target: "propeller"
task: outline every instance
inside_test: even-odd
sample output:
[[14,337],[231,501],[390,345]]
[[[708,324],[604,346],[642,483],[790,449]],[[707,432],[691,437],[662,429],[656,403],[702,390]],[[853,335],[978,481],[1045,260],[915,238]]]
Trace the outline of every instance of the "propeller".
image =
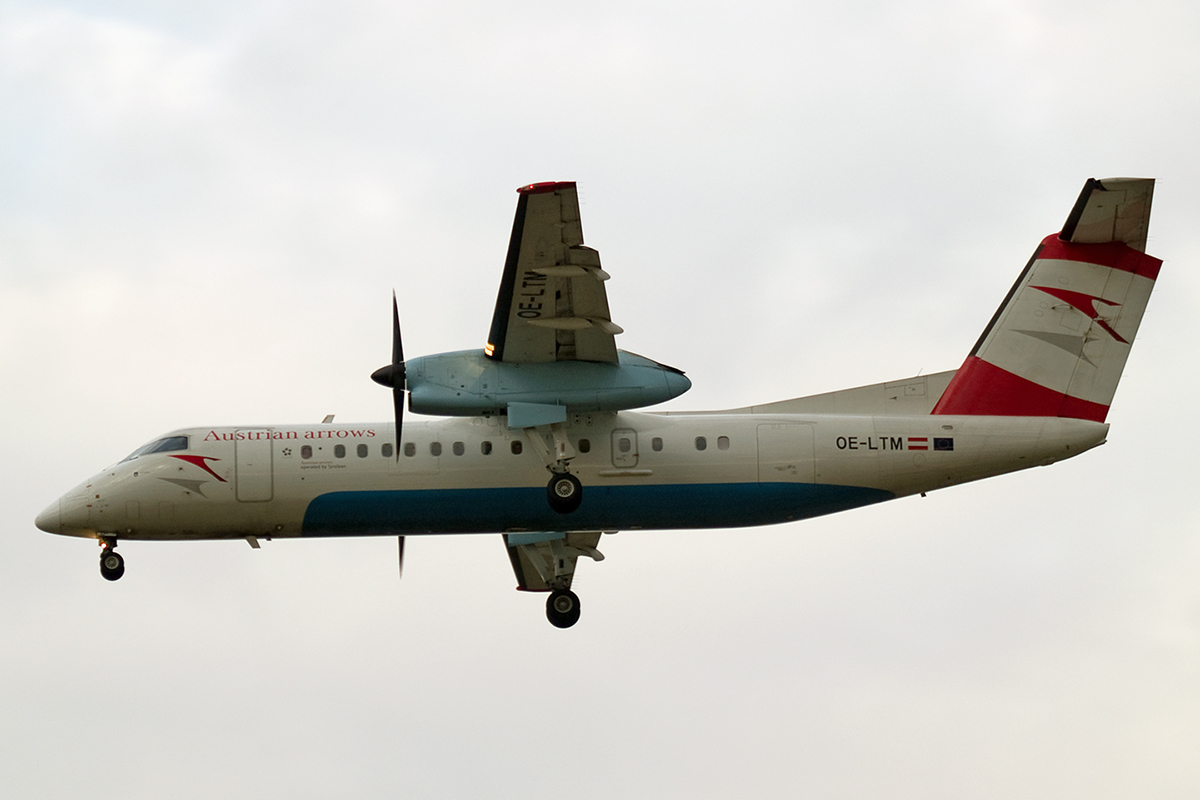
[[[393,291],[393,346],[391,363],[375,371],[371,376],[372,380],[381,385],[392,389],[395,426],[395,459],[399,460],[402,437],[402,425],[405,400],[404,394],[406,389],[406,369],[404,360],[397,300]],[[401,534],[398,538],[398,572],[402,578],[403,568],[405,537]]]
[[392,363],[380,368],[371,375],[372,380],[381,385],[392,389],[395,426],[395,459],[399,459],[402,434],[402,424],[405,401],[406,377],[406,369],[404,359],[397,302],[395,292],[393,292],[393,342]]

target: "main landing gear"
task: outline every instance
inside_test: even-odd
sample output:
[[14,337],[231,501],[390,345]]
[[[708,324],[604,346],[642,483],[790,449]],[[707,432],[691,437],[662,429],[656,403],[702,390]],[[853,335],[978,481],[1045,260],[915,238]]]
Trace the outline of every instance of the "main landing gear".
[[[554,423],[548,426],[533,426],[524,428],[525,435],[534,450],[542,459],[551,476],[547,486],[547,499],[551,509],[560,514],[569,514],[578,509],[582,501],[583,488],[579,479],[570,472],[571,461],[577,455],[567,436],[563,423]],[[552,447],[547,444],[546,435],[549,435]]]
[[103,578],[110,581],[116,581],[123,576],[125,569],[123,557],[115,551],[116,543],[115,539],[101,539],[100,543],[103,549],[100,558],[100,570]]
[[570,590],[560,589],[552,592],[547,600],[546,611],[549,622],[557,628],[568,628],[572,626],[580,619],[580,602],[578,596]]
[[549,622],[557,628],[568,628],[576,624],[580,617],[580,599],[571,589],[572,582],[578,559],[582,555],[599,562],[605,558],[596,548],[602,535],[600,531],[584,532],[516,532],[503,534],[503,538],[517,581],[518,590],[529,592],[547,592],[546,615]]
[[568,472],[554,472],[547,486],[547,496],[548,502],[552,509],[561,514],[568,514],[576,510],[581,503],[583,490],[581,482],[575,476]]

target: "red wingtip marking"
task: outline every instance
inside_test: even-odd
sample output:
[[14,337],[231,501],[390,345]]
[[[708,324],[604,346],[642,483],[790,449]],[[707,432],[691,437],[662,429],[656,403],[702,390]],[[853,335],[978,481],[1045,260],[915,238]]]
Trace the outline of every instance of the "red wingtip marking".
[[552,192],[562,189],[575,188],[577,183],[571,180],[567,182],[544,182],[534,183],[518,188],[516,191],[521,194],[532,194]]

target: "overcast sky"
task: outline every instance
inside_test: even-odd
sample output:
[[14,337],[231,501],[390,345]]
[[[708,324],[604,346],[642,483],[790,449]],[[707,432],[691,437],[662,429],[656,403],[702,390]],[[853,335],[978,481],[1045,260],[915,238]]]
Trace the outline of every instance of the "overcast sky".
[[[0,565],[0,779],[10,797],[184,798],[495,797],[1179,798],[1200,796],[1200,519],[1195,500],[1199,227],[1200,9],[1192,2],[505,2],[9,2],[0,4],[0,404],[8,428],[0,496],[6,557]],[[126,578],[103,582],[92,542],[38,532],[33,517],[67,489],[160,433],[187,425],[386,420],[391,401],[367,376],[390,356],[390,291],[397,290],[410,355],[483,346],[520,184],[578,180],[586,242],[601,252],[620,346],[687,370],[695,387],[669,409],[729,408],[957,367],[1039,240],[1060,227],[1087,177],[1157,177],[1148,251],[1166,261],[1111,413],[1109,444],[1074,461],[804,523],[735,531],[620,533],[601,542],[605,563],[580,562],[581,623],[563,632],[545,622],[542,595],[519,594],[498,536],[411,540],[401,583],[392,539],[122,545]]]

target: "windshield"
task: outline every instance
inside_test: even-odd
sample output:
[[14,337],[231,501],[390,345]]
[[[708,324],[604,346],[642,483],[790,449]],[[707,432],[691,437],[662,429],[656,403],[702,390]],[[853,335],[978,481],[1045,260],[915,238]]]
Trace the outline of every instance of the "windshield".
[[151,442],[139,448],[123,459],[121,463],[149,454],[184,450],[188,449],[188,437],[183,435],[165,437]]

